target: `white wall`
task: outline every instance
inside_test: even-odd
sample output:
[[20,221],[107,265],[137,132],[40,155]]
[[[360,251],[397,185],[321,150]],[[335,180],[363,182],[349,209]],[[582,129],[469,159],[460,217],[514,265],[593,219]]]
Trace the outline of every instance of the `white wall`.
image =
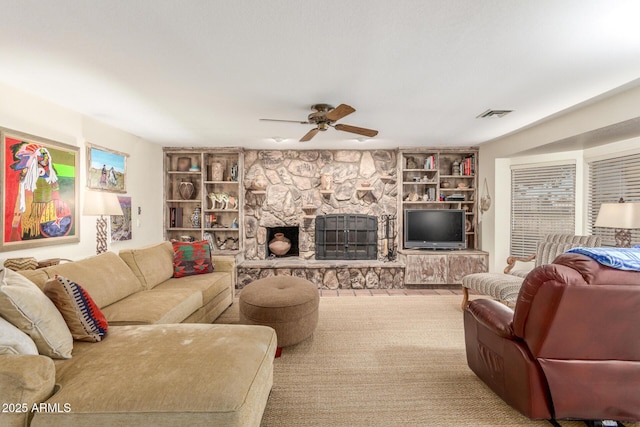
[[[162,147],[156,145],[87,117],[7,86],[0,84],[0,126],[75,146],[80,147],[80,207],[82,205],[86,182],[86,142],[129,154],[127,159],[126,194],[132,198],[133,239],[128,241],[108,243],[109,249],[116,252],[121,249],[141,246],[162,240],[162,218],[163,214],[162,191],[163,186]],[[55,258],[79,259],[96,254],[96,217],[81,217],[79,233],[81,242],[30,249],[0,252],[0,261],[7,258],[32,256],[38,259]],[[139,206],[142,214],[137,215]]]
[[481,217],[481,248],[490,253],[490,271],[502,271],[505,267],[509,249],[510,193],[510,170],[512,164],[529,164],[541,162],[570,160],[575,161],[577,166],[576,233],[586,233],[585,212],[587,162],[599,156],[613,157],[632,152],[640,152],[640,138],[634,138],[583,150],[575,150],[574,146],[564,152],[546,155],[530,156],[521,156],[522,152],[538,147],[638,117],[640,117],[640,87],[636,86],[624,91],[616,93],[567,112],[516,133],[480,145],[479,158],[479,177],[481,184],[486,177],[493,202],[491,209]]

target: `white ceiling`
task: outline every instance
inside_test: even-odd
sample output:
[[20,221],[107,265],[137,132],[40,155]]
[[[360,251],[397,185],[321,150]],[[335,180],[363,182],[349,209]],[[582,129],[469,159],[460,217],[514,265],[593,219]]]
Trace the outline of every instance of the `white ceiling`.
[[[350,148],[414,146],[474,145],[504,135],[640,78],[640,3],[636,0],[348,0],[303,1],[297,0],[98,0],[1,0],[0,5],[0,81],[160,144],[175,146],[241,146],[257,148]],[[305,120],[311,104],[351,104],[357,111],[338,122],[379,130],[379,136],[365,143],[354,139],[357,135],[330,129],[306,143],[297,142],[313,125],[265,122],[258,118]],[[487,109],[515,110],[503,118],[475,119]],[[290,138],[277,144],[270,137]]]

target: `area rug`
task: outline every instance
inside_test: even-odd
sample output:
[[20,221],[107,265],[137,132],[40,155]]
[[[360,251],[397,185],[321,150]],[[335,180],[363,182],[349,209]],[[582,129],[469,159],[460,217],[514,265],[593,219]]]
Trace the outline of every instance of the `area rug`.
[[[467,366],[464,345],[462,314],[460,307],[461,296],[429,296],[375,297],[323,297],[320,301],[320,321],[313,336],[299,344],[284,349],[281,357],[274,361],[274,385],[263,418],[262,426],[475,426],[551,426],[545,421],[531,421],[507,405],[480,381]],[[237,302],[217,321],[223,323],[237,323]],[[583,422],[559,421],[563,427],[584,426]],[[626,426],[640,427],[639,423],[625,423]]]

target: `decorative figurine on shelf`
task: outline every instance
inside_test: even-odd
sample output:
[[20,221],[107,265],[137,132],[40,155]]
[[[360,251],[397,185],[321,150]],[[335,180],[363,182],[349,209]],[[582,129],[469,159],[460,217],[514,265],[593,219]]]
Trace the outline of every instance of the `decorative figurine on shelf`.
[[406,159],[406,168],[409,169],[416,169],[418,166],[418,164],[415,158],[411,156],[407,156]]
[[201,211],[200,206],[199,206],[194,209],[190,219],[191,221],[192,227],[197,228],[201,227]]
[[233,220],[231,228],[237,229],[239,226],[237,218],[233,218],[235,219]]
[[216,209],[219,204],[220,209],[238,209],[238,201],[235,196],[232,196],[227,193],[216,193],[212,192],[207,195],[211,201],[211,209]]
[[332,185],[334,180],[334,178],[332,174],[326,174],[326,173],[321,175],[321,190],[325,190],[326,191],[331,190]]
[[231,171],[230,175],[231,181],[238,181],[238,165],[237,163],[233,163],[235,164],[231,167]]

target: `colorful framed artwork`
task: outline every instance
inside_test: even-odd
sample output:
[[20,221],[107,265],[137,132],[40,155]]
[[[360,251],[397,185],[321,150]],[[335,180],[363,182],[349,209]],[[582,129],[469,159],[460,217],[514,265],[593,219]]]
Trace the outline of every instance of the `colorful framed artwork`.
[[0,234],[0,251],[10,251],[59,244],[79,242],[79,148],[69,145],[8,129],[0,128],[0,184],[3,222]]
[[128,154],[115,151],[87,143],[87,188],[122,193],[126,192],[126,161]]
[[110,217],[111,233],[111,241],[123,241],[132,239],[132,227],[131,220],[132,222],[131,205],[131,197],[127,196],[117,196],[124,215],[113,215]]

